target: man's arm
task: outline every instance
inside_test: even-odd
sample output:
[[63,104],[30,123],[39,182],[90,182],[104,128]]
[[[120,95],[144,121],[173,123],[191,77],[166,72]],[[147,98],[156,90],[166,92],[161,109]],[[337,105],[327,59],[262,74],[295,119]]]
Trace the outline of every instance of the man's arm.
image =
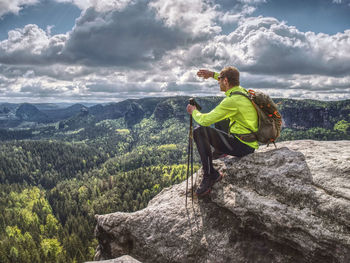
[[203,77],[201,78],[207,79],[211,77],[217,80],[219,75],[219,73],[218,73],[204,69],[200,69],[197,73],[198,78],[199,77]]
[[192,116],[197,123],[202,126],[210,126],[210,125],[220,121],[228,117],[228,113],[232,116],[236,114],[237,110],[236,105],[232,105],[232,101],[227,98],[224,98],[213,110],[208,113],[202,113],[195,109],[192,112]]

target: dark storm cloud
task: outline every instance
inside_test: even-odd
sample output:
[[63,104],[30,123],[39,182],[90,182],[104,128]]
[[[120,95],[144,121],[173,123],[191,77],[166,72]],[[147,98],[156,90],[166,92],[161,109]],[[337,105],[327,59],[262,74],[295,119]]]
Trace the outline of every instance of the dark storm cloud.
[[209,35],[205,34],[195,36],[177,25],[171,26],[166,25],[164,20],[160,19],[156,19],[157,15],[154,9],[150,8],[146,1],[140,1],[126,7],[122,10],[118,10],[106,13],[98,13],[94,8],[89,8],[77,21],[76,25],[70,35],[63,52],[66,58],[71,61],[89,65],[117,66],[126,67],[137,68],[149,66],[151,62],[157,61],[161,59],[165,52],[172,50],[180,46],[185,46],[208,39]]
[[[60,35],[50,36],[36,25],[28,25],[23,28],[10,31],[8,39],[0,43],[0,63],[15,65],[29,64],[34,65],[45,65],[57,63],[70,64],[77,64],[93,66],[119,66],[125,68],[140,68],[150,66],[150,63],[160,60],[167,51],[180,47],[207,40],[218,28],[196,35],[188,28],[174,24],[169,26],[166,20],[159,16],[156,8],[150,7],[148,1],[139,1],[127,6],[123,9],[106,12],[98,12],[92,7],[84,11],[71,32],[67,35]],[[209,28],[211,26],[203,25]]]
[[139,2],[141,3],[128,7],[121,12],[117,11],[111,13],[101,14],[97,12],[92,8],[89,8],[82,17],[78,20],[76,25],[72,32],[63,52],[66,58],[72,62],[77,62],[81,64],[110,66],[135,67],[143,67],[154,61],[159,60],[166,51],[173,49],[179,45],[184,45],[188,36],[175,27],[174,29],[165,27],[163,23],[154,19],[155,15],[152,11],[148,10],[144,2]]

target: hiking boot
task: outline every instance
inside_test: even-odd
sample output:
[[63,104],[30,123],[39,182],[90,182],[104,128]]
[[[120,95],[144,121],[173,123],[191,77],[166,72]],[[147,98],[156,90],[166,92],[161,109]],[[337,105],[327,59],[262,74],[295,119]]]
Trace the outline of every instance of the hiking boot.
[[197,187],[196,194],[198,196],[203,196],[210,193],[211,189],[212,186],[217,182],[221,181],[222,177],[222,176],[218,171],[214,170],[214,173],[213,173],[209,175],[205,175],[204,174],[203,179],[199,187],[198,189]]
[[218,171],[214,170],[214,174],[213,172],[210,176],[212,182],[212,186],[211,184],[212,187],[216,182],[218,182],[222,180],[222,176]]
[[203,196],[210,193],[211,189],[211,187],[215,181],[213,183],[213,181],[209,175],[205,175],[204,174],[203,179],[199,187],[197,188],[196,193],[197,196]]

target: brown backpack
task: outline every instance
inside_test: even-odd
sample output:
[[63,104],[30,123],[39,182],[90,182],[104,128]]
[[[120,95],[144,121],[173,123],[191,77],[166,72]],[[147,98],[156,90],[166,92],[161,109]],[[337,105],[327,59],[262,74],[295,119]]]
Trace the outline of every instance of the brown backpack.
[[238,95],[242,95],[246,97],[251,101],[255,108],[257,112],[258,116],[258,131],[254,132],[248,128],[247,129],[251,131],[251,133],[245,134],[233,134],[241,139],[241,140],[249,142],[256,141],[256,140],[261,143],[269,145],[272,142],[275,146],[275,141],[280,135],[281,130],[282,126],[282,119],[281,115],[278,111],[277,106],[270,97],[266,94],[258,91],[248,90],[248,94],[240,92],[234,92],[229,95],[231,96],[236,94]]

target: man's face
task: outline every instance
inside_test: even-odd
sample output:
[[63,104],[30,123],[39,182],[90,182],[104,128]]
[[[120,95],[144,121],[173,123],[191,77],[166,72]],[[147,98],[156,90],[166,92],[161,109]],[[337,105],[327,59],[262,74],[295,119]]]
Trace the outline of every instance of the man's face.
[[226,90],[226,85],[227,79],[220,74],[219,78],[218,76],[218,80],[220,87],[220,91],[221,91],[225,92]]

